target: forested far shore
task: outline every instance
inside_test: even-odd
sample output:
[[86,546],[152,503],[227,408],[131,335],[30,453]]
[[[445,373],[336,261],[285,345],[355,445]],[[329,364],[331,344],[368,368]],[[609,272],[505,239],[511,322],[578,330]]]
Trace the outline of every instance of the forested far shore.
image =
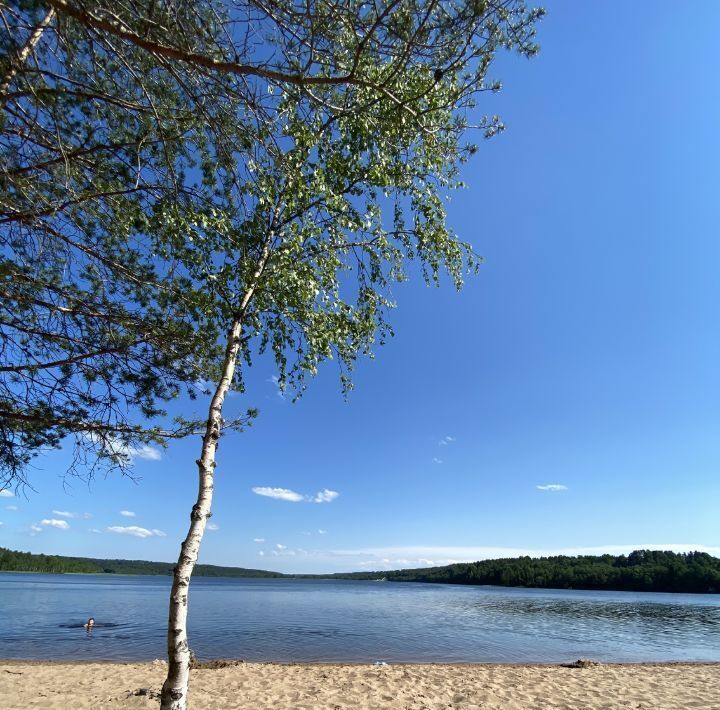
[[[172,575],[174,563],[137,560],[84,558],[29,553],[0,548],[0,571],[47,573],[123,574],[128,575]],[[200,564],[195,567],[194,574],[199,576],[220,577],[279,578],[286,575],[271,571]]]
[[720,593],[720,559],[703,552],[676,553],[668,551],[636,550],[628,555],[570,556],[504,558],[429,568],[355,573],[338,576],[356,579],[384,579],[398,581],[519,587],[686,593]]
[[[516,587],[688,593],[720,593],[720,559],[703,552],[676,553],[668,551],[637,550],[628,555],[570,556],[503,558],[429,568],[316,575],[290,574],[261,570],[201,564],[196,567],[195,575],[209,577],[374,580]],[[173,563],[134,560],[82,558],[28,553],[0,548],[0,571],[55,573],[119,574],[138,575],[172,575]]]

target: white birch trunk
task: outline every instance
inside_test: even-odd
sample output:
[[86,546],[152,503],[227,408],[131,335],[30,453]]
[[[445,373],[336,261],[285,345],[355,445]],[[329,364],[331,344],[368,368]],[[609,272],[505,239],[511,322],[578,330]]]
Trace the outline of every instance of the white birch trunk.
[[0,82],[0,104],[4,104],[12,81],[18,71],[25,63],[27,59],[38,43],[44,31],[53,19],[55,15],[55,10],[51,8],[33,31],[22,48],[18,52],[16,57],[10,59],[10,65],[5,75]]
[[222,408],[233,379],[239,350],[244,315],[251,300],[270,253],[266,246],[259,261],[250,286],[244,295],[237,316],[228,333],[228,341],[221,376],[210,404],[205,433],[203,437],[201,455],[197,462],[199,477],[198,495],[190,516],[190,527],[186,538],[182,544],[177,566],[175,567],[170,597],[168,628],[168,674],[161,691],[161,710],[187,710],[191,658],[187,632],[188,599],[190,579],[197,560],[200,546],[211,510],[216,452],[222,428]]

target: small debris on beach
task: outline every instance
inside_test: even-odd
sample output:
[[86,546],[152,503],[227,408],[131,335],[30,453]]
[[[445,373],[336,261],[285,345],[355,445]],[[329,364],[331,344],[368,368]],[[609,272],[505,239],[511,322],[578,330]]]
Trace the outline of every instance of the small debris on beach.
[[214,659],[216,660],[204,661],[195,661],[191,668],[196,669],[201,669],[214,670],[238,666],[246,662],[242,659],[227,660],[223,659]]
[[149,688],[139,688],[134,691],[129,693],[127,697],[138,696],[145,696],[151,699],[156,699],[160,698],[160,693]]
[[579,659],[572,663],[565,664],[561,664],[561,667],[570,668],[587,668],[596,666],[601,665],[597,662],[589,659]]

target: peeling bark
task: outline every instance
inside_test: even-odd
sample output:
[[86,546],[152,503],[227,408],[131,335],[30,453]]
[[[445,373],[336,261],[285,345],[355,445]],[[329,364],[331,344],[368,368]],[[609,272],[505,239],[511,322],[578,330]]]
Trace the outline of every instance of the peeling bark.
[[235,319],[229,331],[222,373],[209,407],[206,429],[203,437],[201,455],[197,461],[199,480],[197,500],[191,511],[189,532],[182,544],[177,566],[174,569],[169,608],[168,635],[168,674],[161,691],[161,710],[187,710],[191,657],[187,633],[188,598],[191,575],[198,558],[199,549],[208,519],[212,516],[211,508],[214,486],[215,458],[223,423],[222,412],[224,401],[232,382],[240,348],[243,319],[268,259],[269,253],[269,238],[250,284],[242,299]]

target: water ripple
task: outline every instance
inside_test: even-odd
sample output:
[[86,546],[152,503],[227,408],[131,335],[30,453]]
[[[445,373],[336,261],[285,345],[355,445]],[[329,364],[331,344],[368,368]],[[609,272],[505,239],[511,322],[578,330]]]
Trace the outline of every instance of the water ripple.
[[[586,656],[605,661],[646,661],[677,660],[720,661],[720,596],[516,589],[344,581],[197,579],[191,585],[189,625],[191,646],[199,658],[235,657],[250,660],[304,661],[485,662],[556,662]],[[0,574],[0,658],[144,660],[164,656],[169,579],[160,577],[125,577]],[[81,626],[90,615],[96,618],[96,627],[90,632]]]

